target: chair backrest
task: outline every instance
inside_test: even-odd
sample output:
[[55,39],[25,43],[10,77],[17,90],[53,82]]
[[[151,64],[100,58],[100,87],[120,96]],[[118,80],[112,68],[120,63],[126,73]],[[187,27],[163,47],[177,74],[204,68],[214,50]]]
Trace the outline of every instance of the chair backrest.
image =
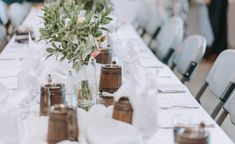
[[208,87],[209,89],[216,97],[221,98],[223,95],[224,91],[231,81],[232,82],[234,83],[235,81],[233,78],[233,76],[235,72],[235,67],[233,66],[235,61],[235,50],[229,49],[231,50],[226,50],[221,53],[216,60],[213,65],[206,78],[206,82],[209,84]]
[[197,64],[200,62],[203,57],[205,53],[206,47],[206,42],[205,38],[199,35],[194,35],[187,37],[180,45],[176,50],[175,55],[173,59],[173,65],[174,63],[177,70],[180,74],[185,74],[188,70],[192,63],[193,62]]
[[11,6],[8,10],[8,15],[11,20],[11,21],[15,28],[18,28],[23,21],[25,17],[26,17],[29,12],[31,8],[31,4],[26,2],[25,2],[21,4],[17,3],[15,3],[11,4]]
[[0,1],[0,18],[1,20],[4,25],[7,24],[7,23],[9,19],[7,15],[7,7],[6,3],[5,3],[2,1]]
[[226,102],[224,106],[224,110],[228,113],[230,114],[230,118],[232,123],[235,125],[235,90]]
[[140,1],[142,2],[142,6],[140,10],[137,12],[136,17],[133,24],[135,27],[136,28],[145,28],[146,26],[146,25],[150,19],[149,14],[150,16],[151,11],[150,2],[144,1]]
[[165,57],[169,50],[172,48],[174,49],[174,48],[178,47],[178,44],[182,41],[183,37],[183,23],[182,18],[174,16],[176,17],[172,17],[165,21],[162,27],[161,28],[160,32],[157,38],[156,39],[156,46],[154,49],[155,52],[158,58],[161,60]]
[[158,7],[157,9],[156,6],[151,6],[151,12],[149,16],[147,17],[151,17],[146,25],[146,28],[145,29],[147,34],[151,36],[153,36],[156,31],[160,26],[161,28],[161,26],[167,18],[171,17],[170,16],[162,10],[161,11]]

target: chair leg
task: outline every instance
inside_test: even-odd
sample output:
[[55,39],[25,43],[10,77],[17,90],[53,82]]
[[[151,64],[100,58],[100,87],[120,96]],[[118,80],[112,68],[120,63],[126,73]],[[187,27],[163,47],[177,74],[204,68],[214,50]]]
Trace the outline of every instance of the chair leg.
[[200,104],[200,99],[202,95],[208,86],[208,84],[209,83],[205,82],[197,94],[195,98]]
[[162,60],[163,63],[167,65],[168,65],[168,63],[173,54],[174,54],[175,50],[172,48],[170,48],[167,53]]
[[149,48],[151,48],[151,45],[158,35],[161,29],[161,27],[158,27],[155,32],[152,36],[150,41],[148,45]]
[[224,91],[224,92],[220,98],[221,101],[226,102],[227,100],[230,96],[233,91],[234,91],[235,87],[235,83],[231,82],[230,82]]
[[189,81],[191,76],[197,65],[197,63],[193,61],[192,61],[188,67],[187,70],[183,75],[183,79],[181,81],[183,84],[185,81]]
[[171,67],[170,66],[171,70],[175,70],[174,69],[176,66],[177,65],[173,63]]
[[183,76],[181,79],[181,81],[183,84],[187,81],[189,80],[187,78]]
[[228,114],[228,112],[223,109],[222,113],[220,115],[216,121],[216,122],[220,127],[227,116]]
[[153,41],[152,37],[148,44],[148,46],[150,49]]
[[144,28],[143,31],[141,35],[140,34],[141,38],[143,38],[146,33],[146,30]]
[[224,104],[224,102],[220,101],[215,108],[211,114],[211,116],[214,120],[223,106]]

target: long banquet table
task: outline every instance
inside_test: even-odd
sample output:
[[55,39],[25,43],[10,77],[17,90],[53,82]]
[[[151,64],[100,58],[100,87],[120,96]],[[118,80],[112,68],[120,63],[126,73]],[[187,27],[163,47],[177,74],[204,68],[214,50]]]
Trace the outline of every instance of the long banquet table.
[[[207,129],[210,133],[210,144],[234,144],[230,139],[208,114],[197,102],[186,87],[178,79],[175,75],[169,68],[169,67],[163,64],[155,57],[135,30],[129,23],[119,28],[117,32],[117,35],[125,47],[129,42],[137,52],[138,54],[140,65],[142,65],[144,69],[159,69],[158,80],[159,87],[170,88],[168,87],[187,91],[184,93],[174,93],[168,94],[160,93],[157,95],[159,100],[159,107],[180,106],[196,107],[194,108],[179,108],[159,109],[159,119],[158,130],[154,136],[148,141],[148,144],[152,144],[156,143],[163,144],[173,144],[172,118],[177,115],[183,114],[192,117],[192,123],[197,124],[202,121],[208,124],[212,124],[215,126]],[[1,106],[0,115],[1,113],[0,122],[0,144],[2,142],[8,141],[9,144],[14,143],[18,143],[25,144],[25,140],[30,133],[33,133],[39,129],[39,127],[43,127],[43,130],[47,131],[47,125],[43,125],[40,123],[30,123],[33,121],[39,122],[39,120],[47,120],[47,117],[39,117],[39,108],[38,97],[36,101],[30,101],[30,111],[22,112],[24,108],[22,105],[23,98],[18,95],[19,87],[19,82],[17,82],[19,75],[22,71],[30,58],[29,49],[27,43],[20,44],[15,42],[14,36],[0,55],[0,84],[4,85],[8,90],[9,97],[5,98],[4,99],[0,92],[0,102]],[[33,8],[23,24],[25,26],[36,26],[35,30],[39,27],[40,21],[37,17],[42,11]],[[39,134],[35,134],[30,138],[32,142],[39,137],[43,137],[42,141],[36,143],[45,143],[46,138]],[[127,48],[119,48],[119,53],[127,51]],[[10,113],[16,113],[12,116],[8,116]],[[18,135],[14,135],[19,128]],[[20,114],[15,112],[20,111]],[[17,138],[17,141],[12,140]],[[19,122],[15,121],[19,120]],[[13,135],[13,139],[11,135]]]

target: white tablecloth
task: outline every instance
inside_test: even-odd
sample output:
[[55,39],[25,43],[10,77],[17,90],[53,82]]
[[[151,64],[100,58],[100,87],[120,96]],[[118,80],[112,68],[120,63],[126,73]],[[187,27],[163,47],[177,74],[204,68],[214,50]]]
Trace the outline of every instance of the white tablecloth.
[[[173,136],[172,129],[164,129],[164,127],[172,127],[172,119],[175,115],[180,114],[184,114],[188,115],[193,118],[193,123],[199,123],[201,120],[208,124],[213,124],[216,126],[213,128],[207,128],[210,132],[210,143],[213,144],[234,144],[223,131],[211,118],[207,113],[196,101],[189,91],[178,79],[175,75],[169,68],[169,67],[163,64],[154,56],[135,30],[131,25],[125,25],[118,30],[117,35],[121,39],[121,43],[125,46],[126,43],[130,42],[137,51],[140,63],[145,69],[159,69],[158,87],[166,88],[174,88],[187,91],[184,93],[158,94],[159,99],[160,107],[172,106],[176,105],[200,107],[196,109],[185,109],[181,108],[171,109],[161,109],[159,112],[159,123],[158,127],[160,127],[154,136],[146,143],[151,144],[173,144]],[[19,44],[15,42],[13,37],[12,39],[4,50],[0,55],[0,83],[6,86],[9,90],[9,92],[12,96],[8,98],[5,102],[14,101],[14,105],[10,106],[13,110],[21,110],[21,127],[21,134],[25,138],[28,134],[36,131],[39,127],[46,131],[43,131],[31,138],[32,140],[41,137],[42,141],[36,143],[43,143],[46,139],[45,135],[47,129],[47,125],[42,125],[42,121],[47,121],[47,117],[39,117],[39,110],[38,97],[30,103],[27,103],[30,107],[30,111],[24,111],[24,106],[26,103],[22,103],[24,97],[19,95],[17,89],[18,89],[17,82],[17,73],[23,68],[24,64],[30,57],[26,54],[29,52],[27,44]],[[30,26],[39,27],[35,22],[41,21],[36,16],[42,12],[35,9],[32,9],[31,13],[27,19],[24,24],[35,23]],[[0,119],[0,131],[4,124],[9,125],[8,123],[15,120],[11,117],[8,119]],[[126,51],[127,47],[121,49],[120,53]],[[20,139],[17,143],[24,143],[24,140]],[[38,121],[38,124],[32,123],[32,121]],[[8,133],[14,127],[10,127]],[[0,110],[0,114],[4,113]],[[0,136],[1,140],[3,136]],[[4,140],[8,138],[3,139]]]

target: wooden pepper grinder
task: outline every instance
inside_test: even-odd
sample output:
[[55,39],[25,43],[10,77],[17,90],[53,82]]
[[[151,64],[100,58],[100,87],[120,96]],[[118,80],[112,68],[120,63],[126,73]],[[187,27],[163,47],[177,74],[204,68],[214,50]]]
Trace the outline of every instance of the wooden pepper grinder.
[[131,124],[132,124],[133,110],[133,109],[129,101],[128,97],[121,97],[118,102],[114,102],[114,105],[112,118],[118,120]]
[[197,129],[188,127],[189,128],[186,128],[180,132],[176,135],[176,143],[179,144],[209,144],[209,134],[206,130],[205,132],[205,124],[203,123],[201,123]]
[[51,106],[57,104],[64,104],[65,102],[65,87],[63,83],[52,83],[52,79],[50,73],[48,76],[48,83],[42,86],[41,85],[40,92],[40,115],[46,116],[48,115],[48,111],[50,107]]

